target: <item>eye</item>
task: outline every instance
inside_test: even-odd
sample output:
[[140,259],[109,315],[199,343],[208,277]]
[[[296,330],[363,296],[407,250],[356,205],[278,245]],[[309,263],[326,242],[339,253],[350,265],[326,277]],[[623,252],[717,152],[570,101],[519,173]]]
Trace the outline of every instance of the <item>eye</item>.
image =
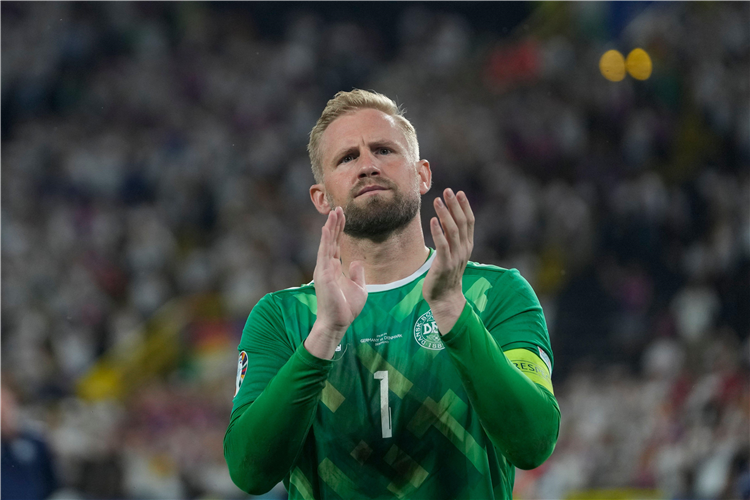
[[382,155],[386,155],[390,154],[391,150],[389,148],[385,147],[381,147],[377,149],[377,153]]
[[355,157],[351,154],[348,154],[341,158],[342,159],[338,162],[341,164],[342,163],[346,163],[353,160],[354,158]]

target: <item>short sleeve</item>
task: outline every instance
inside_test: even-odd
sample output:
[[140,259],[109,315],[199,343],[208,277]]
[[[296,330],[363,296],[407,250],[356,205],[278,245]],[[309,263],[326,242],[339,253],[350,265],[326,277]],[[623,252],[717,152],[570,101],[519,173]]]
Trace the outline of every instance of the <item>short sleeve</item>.
[[233,401],[233,411],[242,406],[255,400],[265,388],[270,381],[294,353],[295,349],[291,344],[285,330],[284,321],[281,309],[273,294],[268,294],[261,299],[251,311],[244,327],[241,340],[238,348],[239,356],[236,385],[236,394]]

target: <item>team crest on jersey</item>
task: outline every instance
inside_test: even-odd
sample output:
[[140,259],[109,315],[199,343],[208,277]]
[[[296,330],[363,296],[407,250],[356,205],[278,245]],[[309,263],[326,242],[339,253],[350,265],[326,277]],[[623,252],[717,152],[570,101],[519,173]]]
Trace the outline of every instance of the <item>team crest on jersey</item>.
[[237,395],[242,384],[247,371],[248,365],[248,357],[245,351],[241,351],[239,355],[236,380],[236,385],[235,396]]
[[442,350],[444,348],[439,331],[431,310],[429,310],[418,319],[414,328],[414,335],[415,339],[419,345],[425,348],[433,350]]

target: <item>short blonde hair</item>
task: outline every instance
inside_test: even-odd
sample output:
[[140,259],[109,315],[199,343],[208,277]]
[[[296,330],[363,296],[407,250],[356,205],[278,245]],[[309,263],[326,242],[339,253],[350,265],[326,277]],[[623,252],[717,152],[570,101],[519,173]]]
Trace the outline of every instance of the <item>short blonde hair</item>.
[[358,89],[354,89],[350,92],[342,91],[338,92],[327,104],[316,124],[311,131],[307,148],[310,159],[313,174],[317,183],[321,183],[323,179],[323,171],[320,144],[323,133],[332,122],[342,116],[360,109],[374,109],[379,110],[394,118],[405,134],[410,153],[416,162],[419,158],[419,148],[415,128],[404,116],[405,110],[397,105],[392,99],[380,93]]

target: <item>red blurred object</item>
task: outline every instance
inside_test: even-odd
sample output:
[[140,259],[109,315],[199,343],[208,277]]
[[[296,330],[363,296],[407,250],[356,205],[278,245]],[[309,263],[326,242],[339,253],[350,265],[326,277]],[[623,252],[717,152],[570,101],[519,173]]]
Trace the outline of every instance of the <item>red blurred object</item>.
[[502,45],[493,50],[488,59],[485,70],[485,75],[488,87],[494,90],[504,90],[517,84],[536,79],[539,74],[541,65],[541,56],[538,43],[534,40],[526,39],[511,45]]
[[197,321],[191,329],[191,340],[194,347],[198,351],[216,348],[224,348],[228,345],[231,345],[234,340],[231,336],[231,322],[221,319],[209,319]]

